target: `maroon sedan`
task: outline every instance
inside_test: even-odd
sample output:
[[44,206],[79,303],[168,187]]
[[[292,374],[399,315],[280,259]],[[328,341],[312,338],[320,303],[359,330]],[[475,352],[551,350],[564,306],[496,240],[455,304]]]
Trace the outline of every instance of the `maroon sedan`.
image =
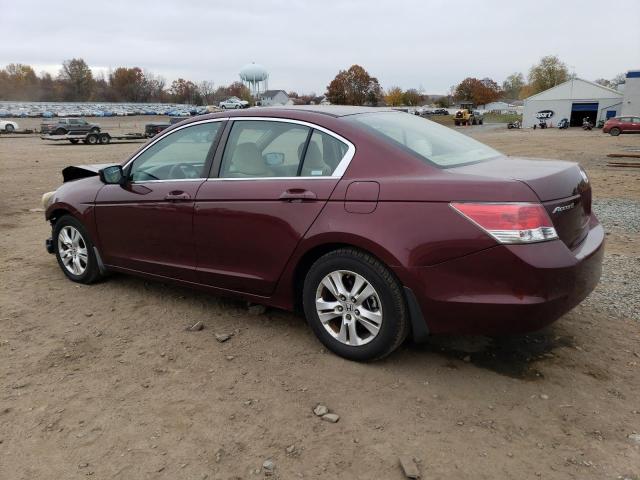
[[357,360],[381,359],[410,336],[419,342],[429,334],[498,334],[531,331],[550,324],[585,298],[600,279],[604,232],[591,209],[591,188],[585,172],[575,163],[510,158],[454,130],[413,115],[382,109],[351,107],[297,107],[277,109],[254,109],[195,117],[164,131],[121,164],[69,167],[62,172],[66,183],[44,199],[53,234],[46,244],[69,280],[91,283],[113,270],[194,287],[284,309],[301,309],[319,340],[338,355]]

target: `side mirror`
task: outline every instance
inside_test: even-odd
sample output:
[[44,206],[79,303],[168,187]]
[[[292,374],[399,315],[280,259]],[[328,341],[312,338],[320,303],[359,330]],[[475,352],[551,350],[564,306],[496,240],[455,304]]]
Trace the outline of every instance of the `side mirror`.
[[106,184],[118,184],[122,185],[125,179],[122,167],[121,165],[113,165],[99,170],[99,176],[102,182]]

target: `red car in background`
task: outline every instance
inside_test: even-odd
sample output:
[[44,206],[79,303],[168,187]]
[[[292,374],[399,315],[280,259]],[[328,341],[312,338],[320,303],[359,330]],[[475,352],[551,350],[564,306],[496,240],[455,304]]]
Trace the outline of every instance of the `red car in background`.
[[603,127],[603,133],[608,133],[613,136],[617,136],[623,133],[640,133],[640,116],[622,116],[620,117],[614,117],[607,120]]
[[368,360],[385,357],[410,336],[418,342],[430,334],[497,334],[532,331],[549,324],[582,301],[596,286],[601,272],[604,232],[591,209],[591,185],[578,163],[511,158],[454,130],[411,114],[376,108],[311,106],[244,110],[200,116],[165,130],[121,164],[68,167],[63,172],[64,184],[43,198],[53,236],[46,242],[48,251],[55,254],[63,273],[74,282],[91,283],[113,270],[177,283],[280,308],[303,311],[313,331],[330,350],[349,359]]

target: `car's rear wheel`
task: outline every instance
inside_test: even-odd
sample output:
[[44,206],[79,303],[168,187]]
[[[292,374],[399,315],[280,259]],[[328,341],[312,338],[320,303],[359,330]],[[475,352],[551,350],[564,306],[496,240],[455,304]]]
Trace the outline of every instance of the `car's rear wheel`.
[[620,135],[621,131],[619,128],[615,127],[611,128],[609,133],[610,133],[611,136],[616,136]]
[[351,248],[344,248],[327,253],[314,263],[305,277],[303,296],[303,304],[306,317],[315,334],[325,346],[338,355],[352,360],[365,361],[380,359],[390,354],[404,341],[409,331],[408,314],[400,285],[393,274],[376,258],[362,251]]
[[223,106],[222,104],[221,109],[226,110],[226,106],[224,104]]
[[71,280],[75,282],[87,284],[95,282],[100,276],[100,272],[96,256],[93,249],[93,245],[82,223],[70,215],[63,215],[55,224],[53,231],[53,240],[56,257],[60,267],[65,275]]

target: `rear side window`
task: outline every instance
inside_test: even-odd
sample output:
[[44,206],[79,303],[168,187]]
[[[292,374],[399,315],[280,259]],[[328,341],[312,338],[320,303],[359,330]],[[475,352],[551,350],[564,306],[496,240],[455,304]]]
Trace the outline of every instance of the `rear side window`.
[[318,130],[314,130],[309,142],[301,172],[301,176],[331,176],[348,150],[347,145],[334,137],[324,132]]

